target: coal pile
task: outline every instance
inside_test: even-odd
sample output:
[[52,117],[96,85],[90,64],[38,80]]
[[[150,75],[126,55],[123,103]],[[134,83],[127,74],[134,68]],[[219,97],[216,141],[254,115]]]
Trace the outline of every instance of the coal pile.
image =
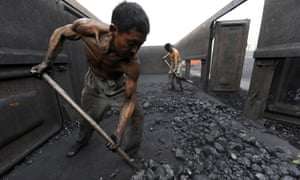
[[[81,179],[148,180],[243,180],[251,179],[266,180],[293,180],[300,179],[300,127],[293,124],[289,124],[267,119],[263,119],[256,121],[245,119],[242,115],[243,105],[247,95],[245,91],[229,94],[207,94],[200,88],[186,84],[184,92],[168,90],[165,73],[161,75],[143,75],[140,80],[138,91],[138,99],[144,109],[145,116],[144,133],[142,146],[136,158],[140,168],[134,170],[126,164],[122,158],[106,149],[104,140],[95,133],[92,137],[89,145],[72,158],[65,157],[65,153],[75,140],[78,134],[79,122],[74,118],[70,118],[71,121],[65,121],[62,130],[56,134],[28,156],[0,179],[19,180],[43,179],[47,180],[58,179],[62,180]],[[110,110],[105,115],[105,119],[100,125],[109,133],[114,127],[113,122],[117,122],[119,113]]]
[[[265,131],[269,133],[277,136],[283,139],[288,141],[291,144],[297,148],[300,149],[300,141],[299,137],[300,133],[300,127],[299,125],[281,121],[276,121],[268,119],[262,119],[263,123],[264,128],[265,126]],[[213,96],[215,97],[223,103],[237,110],[242,111],[244,107],[244,104],[246,100],[247,96],[247,91],[242,90],[238,92],[230,94],[231,93],[223,94],[214,94]]]
[[[230,96],[221,96],[223,100],[219,102],[220,96],[211,97],[206,95],[198,89],[193,87],[185,88],[185,93],[173,91],[158,92],[157,90],[151,90],[139,95],[144,107],[146,115],[156,112],[172,113],[174,117],[166,119],[162,118],[153,122],[162,126],[166,126],[174,132],[171,151],[180,163],[179,167],[167,162],[159,162],[152,159],[144,160],[141,168],[136,171],[131,178],[132,180],[149,179],[176,179],[183,180],[187,179],[200,180],[210,179],[214,180],[221,179],[225,180],[238,179],[245,180],[249,179],[268,180],[289,180],[300,179],[300,166],[294,163],[295,154],[289,151],[285,147],[279,146],[271,146],[254,136],[253,133],[258,130],[279,136],[283,132],[287,133],[290,127],[283,125],[280,126],[280,131],[275,126],[276,122],[272,122],[268,120],[258,123],[241,116],[245,96],[240,94],[234,97]],[[294,126],[295,130],[291,132],[293,137],[300,135],[298,128]]]

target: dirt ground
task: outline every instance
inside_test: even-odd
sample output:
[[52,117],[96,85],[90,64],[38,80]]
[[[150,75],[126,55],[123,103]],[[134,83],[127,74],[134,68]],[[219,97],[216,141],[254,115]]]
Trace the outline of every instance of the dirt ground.
[[[298,141],[295,137],[293,145],[287,140],[300,134],[299,128],[294,126],[292,131],[288,129],[292,126],[280,123],[281,131],[276,128],[279,124],[269,120],[265,120],[257,123],[250,120],[245,120],[240,116],[246,92],[242,92],[232,95],[208,95],[196,86],[185,84],[184,92],[168,90],[166,74],[158,75],[142,75],[139,81],[138,94],[138,99],[144,108],[145,118],[143,141],[139,154],[142,169],[133,169],[119,156],[107,150],[102,139],[98,134],[94,133],[88,146],[82,149],[76,156],[68,159],[65,155],[68,149],[76,139],[78,131],[78,122],[66,122],[62,130],[42,146],[32,153],[0,179],[7,180],[88,180],[116,179],[116,180],[139,179],[186,179],[300,179],[299,167],[291,163],[299,150],[297,146]],[[100,125],[106,132],[111,132],[118,118],[116,114],[110,113]],[[170,167],[164,177],[152,168],[151,162]],[[250,157],[255,156],[265,158],[260,162],[256,162]],[[225,150],[221,148],[222,142],[232,145]],[[294,167],[293,171],[284,169],[285,164]],[[239,157],[249,157],[248,159],[238,162]],[[279,158],[281,154],[288,154],[283,160]],[[244,138],[243,133],[256,139]],[[285,131],[291,131],[290,135],[285,135]],[[215,144],[213,138],[220,144]],[[218,133],[219,137],[212,137]],[[276,157],[276,160],[267,159]],[[251,165],[247,166],[249,160]],[[196,83],[198,79],[193,79]],[[261,153],[266,151],[269,153]],[[270,171],[267,167],[271,167]]]

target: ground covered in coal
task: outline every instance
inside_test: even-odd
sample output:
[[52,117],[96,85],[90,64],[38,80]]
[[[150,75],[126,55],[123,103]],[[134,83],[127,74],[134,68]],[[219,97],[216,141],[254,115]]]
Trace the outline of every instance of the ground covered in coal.
[[[300,165],[298,165],[299,142],[300,130],[298,126],[266,119],[255,121],[246,119],[241,115],[247,92],[242,91],[232,94],[213,94],[209,95],[201,90],[197,84],[193,86],[186,83],[184,92],[168,90],[166,75],[144,75],[139,79],[138,100],[143,106],[145,114],[145,123],[142,147],[137,157],[139,168],[134,170],[128,167],[120,157],[111,153],[104,148],[103,142],[99,142],[99,138],[94,135],[89,145],[73,158],[67,159],[64,155],[68,147],[75,139],[79,124],[75,122],[66,122],[62,130],[43,146],[28,156],[18,165],[4,176],[3,179],[25,179],[59,179],[63,180],[72,179],[86,179],[151,180],[183,180],[187,179],[196,180],[234,180],[238,179],[245,180],[249,179],[268,180],[293,180],[300,179]],[[111,112],[106,115],[106,119],[114,119],[118,116]],[[193,79],[195,83],[198,79]],[[101,125],[106,127],[105,123]]]
[[267,119],[263,119],[259,122],[243,118],[242,115],[243,106],[248,92],[242,91],[232,94],[212,94],[209,96],[200,89],[196,87],[188,86],[183,93],[174,91],[165,91],[161,93],[156,90],[150,91],[144,90],[145,94],[140,94],[143,100],[146,113],[161,112],[165,112],[172,113],[174,116],[168,119],[164,118],[160,118],[155,121],[157,125],[163,125],[173,130],[172,145],[171,150],[176,158],[180,160],[181,164],[175,168],[174,165],[165,163],[158,163],[152,160],[146,161],[143,169],[137,172],[131,179],[192,179],[196,180],[205,179],[257,179],[261,180],[268,179],[300,179],[300,167],[296,162],[298,149],[291,146],[287,141],[299,148],[299,142],[300,128],[294,125]]
[[[277,136],[286,140],[291,144],[297,148],[300,149],[300,141],[299,137],[300,133],[300,125],[282,121],[276,121],[271,119],[263,118],[258,121],[262,121],[264,127],[266,128],[265,131],[269,133]],[[223,103],[233,108],[238,111],[243,111],[245,100],[246,102],[247,95],[247,91],[241,89],[240,92],[234,93],[228,93],[210,94],[215,97]]]

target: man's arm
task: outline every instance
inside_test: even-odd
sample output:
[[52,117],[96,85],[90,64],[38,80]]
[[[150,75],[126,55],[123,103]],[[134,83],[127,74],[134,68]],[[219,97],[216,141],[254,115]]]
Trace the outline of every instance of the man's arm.
[[50,65],[56,58],[58,54],[62,51],[64,42],[67,39],[72,40],[76,40],[80,39],[80,35],[73,31],[72,28],[72,24],[68,24],[68,25],[63,26],[56,29],[51,36],[50,39],[46,56],[44,60],[40,64],[33,67],[32,66],[31,72],[33,73],[40,74],[47,69]]
[[112,138],[115,142],[117,147],[113,147],[109,142],[107,145],[109,149],[114,150],[120,145],[124,131],[127,125],[129,120],[132,116],[136,104],[136,100],[137,82],[140,71],[139,62],[135,62],[130,68],[127,68],[125,86],[125,100],[122,107],[121,108],[118,123]]
[[170,53],[168,53],[164,56],[163,56],[162,60],[163,58],[163,60],[169,57],[170,55]]
[[109,31],[109,25],[101,22],[96,21],[91,19],[86,18],[83,18],[79,19],[74,22],[72,27],[73,31],[74,31],[83,36],[93,36],[95,37],[97,42],[99,42],[99,38],[100,34],[105,33]]
[[32,68],[32,72],[35,73],[40,74],[48,68],[51,63],[55,60],[58,54],[62,51],[64,42],[66,39],[71,40],[78,40],[82,38],[84,36],[91,36],[95,37],[98,42],[99,40],[99,36],[100,34],[108,31],[108,27],[106,24],[98,22],[85,18],[80,18],[82,19],[75,20],[73,24],[69,24],[56,29],[51,36],[48,48],[47,54],[43,62],[40,64]]
[[125,96],[126,96],[125,99],[124,103],[120,111],[119,122],[116,129],[116,133],[122,135],[124,131],[128,121],[130,119],[135,108],[136,100],[136,94],[137,84],[136,80],[131,77],[126,77]]
[[49,44],[47,53],[46,57],[44,61],[48,63],[54,61],[58,54],[63,50],[63,46],[64,42],[66,39],[71,40],[78,40],[80,39],[80,35],[74,31],[73,32],[72,25],[73,24],[69,24],[62,27],[56,29],[52,35],[50,39],[50,43]]

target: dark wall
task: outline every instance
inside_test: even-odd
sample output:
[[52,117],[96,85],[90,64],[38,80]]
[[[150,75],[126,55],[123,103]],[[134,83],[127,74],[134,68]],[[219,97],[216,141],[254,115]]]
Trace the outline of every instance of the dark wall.
[[187,59],[207,59],[210,39],[211,27],[212,20],[208,20],[202,24],[182,39],[176,44],[176,45],[181,53],[182,58]]
[[64,24],[60,17],[61,13],[58,13],[58,6],[52,1],[21,1],[13,0],[11,1],[1,1],[0,6],[0,10],[1,14],[0,19],[1,20],[0,37],[1,38],[0,47],[11,48],[11,49],[28,51],[29,50],[45,50],[47,47],[47,38],[53,29],[58,25]]
[[[62,126],[65,119],[71,119],[76,120],[74,113],[68,105],[58,97],[52,89],[44,81],[32,76],[29,72],[32,66],[42,62],[46,54],[51,34],[58,27],[71,22],[78,18],[83,17],[63,1],[49,0],[34,0],[28,1],[11,0],[7,1],[0,1],[0,76],[0,160],[0,174],[6,171],[16,163],[24,158],[28,153],[36,148],[59,130]],[[82,45],[79,40],[78,42],[65,42],[65,48],[54,63],[51,75],[66,91],[69,95],[79,103],[80,93],[83,86],[83,80],[87,65]]]
[[0,1],[0,10],[1,14],[0,19],[1,23],[0,34],[0,51],[1,57],[0,61],[1,65],[18,64],[28,64],[37,63],[43,60],[44,54],[47,49],[48,42],[50,34],[56,26],[63,24],[62,18],[58,18],[61,14],[58,11],[58,6],[52,1],[21,1],[14,0],[10,1]]
[[291,103],[291,99],[296,99],[297,92],[300,86],[299,78],[300,56],[300,33],[299,35],[300,24],[299,20],[300,16],[300,5],[299,0],[280,1],[276,0],[265,0],[264,8],[261,25],[258,44],[254,54],[255,59],[248,96],[245,105],[244,114],[247,118],[256,119],[262,118],[264,116],[270,116],[271,118],[285,121],[289,121],[300,124],[298,112],[300,107],[299,102]]
[[141,73],[164,73],[168,72],[168,66],[162,61],[162,57],[168,52],[166,50],[165,52],[164,46],[145,46],[140,48],[138,55],[141,61]]
[[300,35],[299,31],[300,27],[300,24],[298,20],[300,17],[300,5],[299,0],[280,1],[274,0],[266,0],[265,3],[264,10],[257,49],[254,55],[256,57],[291,57],[300,56]]
[[[74,14],[65,7],[63,1],[58,1],[52,0],[46,1],[40,0],[24,1],[13,0],[9,1],[0,1],[0,12],[1,14],[0,19],[1,23],[0,34],[0,63],[1,67],[10,65],[17,66],[21,66],[30,69],[32,65],[40,63],[44,59],[47,49],[50,37],[55,28],[71,22],[79,17],[74,16]],[[75,95],[76,101],[80,95],[80,89],[82,88],[84,72],[86,67],[85,57],[80,42],[74,42],[72,43],[66,43],[65,49],[58,57],[56,61],[58,63],[63,63],[71,77],[75,77],[70,79],[74,88],[69,87]]]

